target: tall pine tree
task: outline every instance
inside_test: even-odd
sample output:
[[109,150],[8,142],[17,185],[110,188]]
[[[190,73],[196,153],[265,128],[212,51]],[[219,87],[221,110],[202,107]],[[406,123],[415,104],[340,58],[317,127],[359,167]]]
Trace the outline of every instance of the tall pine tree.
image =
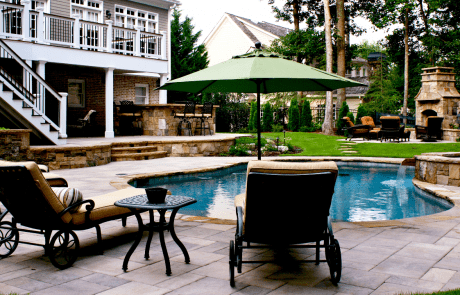
[[[186,16],[184,21],[180,22],[181,14],[181,10],[175,9],[173,13],[173,19],[171,23],[171,73],[172,79],[179,78],[202,69],[206,68],[209,62],[207,52],[204,44],[196,46],[197,41],[201,35],[202,31],[198,31],[197,33],[193,34],[194,25],[192,25],[192,18]],[[187,99],[186,93],[168,91],[168,102],[178,101]]]

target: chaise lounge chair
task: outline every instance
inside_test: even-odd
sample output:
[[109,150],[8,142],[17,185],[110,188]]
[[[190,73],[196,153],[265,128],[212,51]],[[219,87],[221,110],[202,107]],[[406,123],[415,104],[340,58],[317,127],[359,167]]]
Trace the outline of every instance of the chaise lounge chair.
[[379,139],[380,135],[380,128],[376,128],[376,126],[372,117],[368,116],[363,116],[361,119],[362,126],[363,125],[368,125],[372,127],[372,128],[369,132],[369,138],[372,138]]
[[360,125],[354,125],[354,124],[349,117],[344,117],[340,120],[344,121],[344,122],[347,127],[344,128],[344,130],[348,131],[347,139],[348,137],[351,142],[352,137],[353,138],[359,138],[357,137],[367,138],[368,141],[369,139],[369,133],[372,128],[372,127],[368,125],[364,125],[358,124]]
[[[235,286],[235,266],[240,274],[244,263],[263,263],[268,261],[251,261],[243,260],[243,250],[257,248],[315,248],[316,256],[314,260],[305,260],[300,262],[328,263],[332,281],[335,285],[340,281],[341,273],[341,255],[339,243],[333,235],[329,213],[336,180],[338,173],[337,165],[333,162],[301,163],[287,163],[264,161],[250,161],[247,170],[247,176],[246,193],[236,196],[235,201],[237,216],[237,226],[235,240],[230,241],[230,256],[229,260],[230,276],[230,285]],[[325,249],[326,259],[320,261],[320,247]]]
[[[0,258],[8,257],[15,251],[19,243],[43,246],[53,265],[61,269],[69,268],[78,257],[79,240],[74,230],[84,230],[94,227],[96,228],[99,253],[102,252],[101,245],[101,230],[99,224],[109,220],[122,219],[125,226],[127,217],[135,214],[129,209],[114,206],[114,202],[129,197],[145,193],[144,189],[126,189],[79,201],[73,204],[69,201],[77,194],[71,195],[76,189],[70,189],[66,192],[65,203],[60,200],[57,195],[62,193],[63,188],[53,189],[44,177],[37,164],[33,162],[16,162],[0,161],[0,200],[7,210],[0,215]],[[20,232],[26,232],[44,235],[45,245],[20,241]],[[5,218],[9,212],[11,216],[11,222]]]

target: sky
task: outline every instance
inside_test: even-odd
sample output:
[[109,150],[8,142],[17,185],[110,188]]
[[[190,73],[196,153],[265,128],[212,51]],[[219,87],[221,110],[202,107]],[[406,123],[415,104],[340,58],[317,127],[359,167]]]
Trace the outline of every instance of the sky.
[[[264,21],[293,29],[294,25],[287,22],[277,21],[271,9],[271,5],[268,5],[268,0],[179,0],[182,4],[180,8],[183,17],[187,16],[193,19],[192,23],[195,27],[195,32],[202,30],[202,35],[198,42],[200,44],[203,42],[224,14],[226,12],[242,17],[250,19],[255,22],[259,22]],[[368,28],[368,32],[359,37],[350,36],[350,40],[352,44],[358,44],[365,40],[372,42],[376,42],[385,37],[384,31],[374,31],[371,24],[364,19],[361,18],[354,20],[363,27]],[[281,0],[275,0],[275,5],[281,8],[284,2]]]

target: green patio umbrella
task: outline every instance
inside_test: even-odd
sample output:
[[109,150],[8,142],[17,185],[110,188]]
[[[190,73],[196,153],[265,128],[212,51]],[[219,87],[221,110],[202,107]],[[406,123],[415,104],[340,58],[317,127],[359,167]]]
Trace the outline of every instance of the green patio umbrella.
[[180,78],[169,81],[157,89],[195,93],[199,93],[203,92],[214,93],[232,92],[237,93],[257,93],[257,119],[258,141],[258,159],[261,160],[260,125],[260,93],[288,92],[297,91],[330,91],[341,88],[359,86],[364,86],[364,84],[299,63],[290,60],[285,57],[275,53],[268,52],[260,49],[260,43],[256,43],[256,48],[253,52],[242,55],[236,56],[229,60]]

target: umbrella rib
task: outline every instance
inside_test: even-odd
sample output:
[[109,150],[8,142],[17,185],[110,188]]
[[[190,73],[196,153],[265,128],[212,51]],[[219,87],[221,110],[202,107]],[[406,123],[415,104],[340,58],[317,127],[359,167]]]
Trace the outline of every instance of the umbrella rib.
[[210,86],[216,82],[218,81],[216,80],[213,81],[209,84],[208,84],[204,87],[198,91],[194,93],[201,93],[202,91]]
[[317,81],[312,79],[311,81],[316,84],[320,86],[325,88],[327,92],[328,91],[332,91],[335,89],[332,89],[326,86],[321,83],[320,83]]

